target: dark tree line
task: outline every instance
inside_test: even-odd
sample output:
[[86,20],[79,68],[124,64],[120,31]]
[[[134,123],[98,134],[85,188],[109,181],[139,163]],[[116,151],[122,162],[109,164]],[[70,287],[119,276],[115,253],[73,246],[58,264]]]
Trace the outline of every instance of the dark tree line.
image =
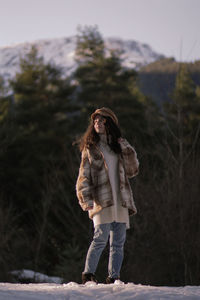
[[[140,174],[131,183],[139,213],[131,219],[131,228],[127,233],[127,240],[125,250],[125,258],[122,270],[122,279],[138,283],[160,285],[171,285],[200,284],[200,261],[199,257],[200,245],[200,223],[199,219],[200,207],[199,201],[200,189],[199,175],[200,161],[200,98],[199,87],[195,85],[185,64],[179,64],[175,87],[170,100],[158,106],[154,100],[142,94],[138,85],[138,76],[135,71],[122,68],[120,53],[106,49],[103,39],[97,28],[86,28],[78,30],[76,56],[78,66],[72,77],[64,78],[61,70],[55,66],[44,62],[43,58],[38,56],[37,49],[33,48],[30,53],[21,60],[20,71],[10,83],[13,94],[9,97],[4,82],[0,79],[0,262],[0,281],[14,280],[10,272],[17,269],[30,269],[51,275],[63,277],[65,281],[80,281],[87,248],[92,236],[92,223],[78,205],[75,190],[75,186],[80,160],[80,155],[76,142],[87,126],[90,114],[98,107],[107,106],[114,110],[118,116],[123,134],[136,148],[140,162]],[[105,252],[97,271],[98,278],[103,281],[107,271]]]
[[[142,92],[146,95],[150,95],[158,104],[162,104],[164,100],[165,101],[170,101],[172,96],[173,91],[175,87],[176,77],[179,71],[180,63],[173,58],[163,58],[145,66],[140,69],[138,74],[139,80],[139,85]],[[192,63],[182,63],[181,65],[185,65],[190,74],[190,76],[196,85],[200,85],[200,59]]]

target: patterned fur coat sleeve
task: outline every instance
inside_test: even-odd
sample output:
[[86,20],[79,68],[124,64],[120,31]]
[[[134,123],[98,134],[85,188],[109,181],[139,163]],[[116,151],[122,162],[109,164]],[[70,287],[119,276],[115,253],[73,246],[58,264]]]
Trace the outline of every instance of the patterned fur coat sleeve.
[[131,178],[135,176],[139,173],[139,163],[135,149],[130,145],[126,139],[121,139],[120,144],[122,151],[123,162],[126,175],[129,178]]
[[87,210],[89,207],[93,207],[93,188],[94,190],[91,174],[91,169],[89,160],[87,155],[87,151],[85,150],[83,150],[82,154],[81,161],[78,178],[77,181],[76,186],[77,198],[79,199],[79,203],[83,210]]

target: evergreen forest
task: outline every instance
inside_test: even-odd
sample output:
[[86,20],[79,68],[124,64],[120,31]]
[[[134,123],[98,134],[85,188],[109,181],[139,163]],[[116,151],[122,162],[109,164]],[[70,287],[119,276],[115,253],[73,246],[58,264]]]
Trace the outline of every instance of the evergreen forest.
[[[138,213],[130,219],[131,227],[127,232],[124,261],[121,272],[122,281],[153,285],[165,285],[172,286],[200,284],[200,126],[200,81],[199,72],[195,73],[195,81],[188,63],[176,63],[176,69],[173,74],[172,90],[168,90],[167,74],[163,70],[162,87],[166,89],[165,100],[159,92],[148,94],[148,90],[144,90],[145,79],[140,76],[148,73],[148,67],[139,73],[134,70],[123,68],[120,52],[106,49],[103,38],[97,27],[78,28],[77,36],[76,57],[77,67],[74,73],[66,78],[63,74],[62,69],[50,63],[45,63],[43,58],[38,55],[37,49],[33,47],[30,52],[21,59],[19,71],[8,85],[0,77],[0,268],[0,281],[16,282],[10,271],[28,269],[49,275],[62,277],[65,282],[73,281],[80,282],[86,254],[93,235],[93,225],[86,212],[82,211],[78,203],[75,188],[81,156],[77,142],[86,129],[90,120],[90,115],[95,109],[103,106],[111,108],[117,115],[123,135],[136,149],[140,163],[140,171],[138,176],[130,180]],[[99,282],[104,282],[107,275],[108,249],[104,250],[96,274]],[[156,90],[159,86],[159,71],[156,77],[152,77],[148,87]],[[161,66],[168,61],[164,60],[159,62]],[[175,63],[169,59],[169,65]]]

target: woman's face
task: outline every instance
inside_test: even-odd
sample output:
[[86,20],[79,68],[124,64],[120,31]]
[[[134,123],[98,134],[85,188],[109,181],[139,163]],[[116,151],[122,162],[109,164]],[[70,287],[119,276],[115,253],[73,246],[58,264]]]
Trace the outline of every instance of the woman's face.
[[96,133],[101,134],[105,134],[106,132],[105,126],[106,120],[103,116],[99,115],[96,115],[95,119],[94,120],[94,128],[96,132]]

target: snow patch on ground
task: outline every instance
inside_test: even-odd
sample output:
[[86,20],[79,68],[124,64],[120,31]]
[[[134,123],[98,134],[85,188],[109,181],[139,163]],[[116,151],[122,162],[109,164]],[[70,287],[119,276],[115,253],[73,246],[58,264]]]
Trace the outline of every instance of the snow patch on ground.
[[179,299],[182,300],[186,299],[195,300],[200,299],[200,287],[195,286],[175,287],[158,287],[138,285],[131,283],[124,284],[117,280],[114,284],[107,285],[105,284],[100,284],[96,285],[95,283],[89,282],[85,285],[78,284],[74,282],[70,282],[66,284],[41,283],[33,284],[22,284],[0,283],[0,300],[25,300],[29,299],[34,300],[65,300],[69,299],[78,300],[87,300],[91,299],[112,300],[126,299],[127,300],[131,299],[144,300],[163,300],[170,299],[175,300]]
[[45,283],[43,282],[50,283],[54,283],[61,284],[63,281],[63,279],[59,277],[56,277],[48,276],[44,274],[37,272],[35,272],[31,270],[24,269],[22,270],[16,270],[11,272],[11,274],[15,276],[18,280],[18,281],[23,282],[23,280],[29,280],[29,282],[36,282]]

